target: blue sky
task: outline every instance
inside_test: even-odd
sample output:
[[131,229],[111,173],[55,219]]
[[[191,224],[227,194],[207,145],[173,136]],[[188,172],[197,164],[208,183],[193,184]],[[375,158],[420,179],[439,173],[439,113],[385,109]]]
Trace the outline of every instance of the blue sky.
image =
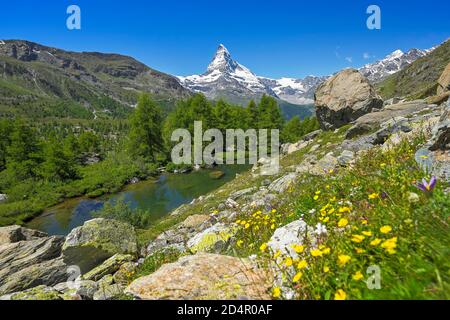
[[[383,57],[396,49],[428,48],[450,37],[450,1],[442,0],[382,0],[303,1],[236,0],[221,1],[211,0],[146,0],[109,1],[103,0],[39,1],[24,0],[3,2],[0,6],[0,39],[24,39],[69,50],[111,52],[130,55],[158,70],[177,75],[188,75],[204,72],[219,43],[223,43],[240,63],[245,65],[258,75],[270,77],[302,77],[309,74],[327,75],[349,66],[357,67]],[[82,16],[82,30],[69,31],[66,27],[66,8],[72,4],[80,5]],[[382,30],[368,30],[366,26],[366,9],[371,4],[379,4],[382,14]]]

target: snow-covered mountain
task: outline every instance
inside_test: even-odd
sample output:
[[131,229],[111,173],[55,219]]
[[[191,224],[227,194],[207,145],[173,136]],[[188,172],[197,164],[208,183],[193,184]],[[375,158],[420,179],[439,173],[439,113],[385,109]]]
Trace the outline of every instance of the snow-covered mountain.
[[401,50],[397,50],[387,56],[383,59],[366,65],[358,70],[372,82],[378,82],[382,80],[388,76],[400,71],[418,59],[430,53],[433,49],[428,50],[412,49],[405,53]]
[[[314,103],[314,95],[315,91],[320,84],[328,78],[327,76],[318,77],[314,76],[308,76],[303,79],[286,78],[276,79],[272,79],[258,76],[246,67],[233,60],[228,50],[221,44],[218,48],[212,60],[204,74],[185,77],[178,77],[181,84],[186,88],[196,92],[200,92],[204,94],[209,98],[214,99],[223,98],[231,102],[242,104],[246,103],[251,99],[258,99],[264,94],[272,96],[282,101],[297,105],[308,105]],[[358,70],[364,75],[372,82],[377,82],[382,80],[386,77],[401,70],[419,58],[424,56],[431,52],[434,48],[427,50],[412,49],[405,53],[401,50],[397,50],[387,56],[383,59],[366,65]]]
[[312,104],[314,101],[314,95],[315,91],[320,84],[329,77],[325,77],[308,76],[303,79],[286,78],[276,79],[271,79],[267,78],[259,77],[260,81],[273,91],[277,96],[279,98],[290,103],[295,104],[301,105]]
[[209,65],[206,72],[201,75],[194,75],[186,77],[178,77],[181,84],[192,91],[204,93],[207,97],[212,99],[225,98],[233,102],[240,103],[244,103],[251,99],[256,99],[265,94],[276,96],[275,93],[264,85],[257,76],[244,66],[233,60],[228,50],[223,45],[219,45],[216,53],[213,59]]

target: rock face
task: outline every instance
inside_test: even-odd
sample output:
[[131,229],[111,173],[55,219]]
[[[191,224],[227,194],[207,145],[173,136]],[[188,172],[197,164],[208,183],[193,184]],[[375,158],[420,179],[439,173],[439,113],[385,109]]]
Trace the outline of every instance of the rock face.
[[450,90],[450,62],[446,67],[444,71],[438,81],[438,85],[437,94],[439,95],[445,93],[445,92]]
[[63,247],[63,256],[66,263],[72,265],[77,265],[83,273],[87,272],[102,262],[116,254],[128,254],[136,256],[138,252],[136,235],[133,227],[127,224],[115,220],[101,219],[95,219],[86,222],[83,226],[74,229],[67,237]]
[[382,111],[369,113],[356,120],[354,125],[349,129],[346,135],[347,140],[360,135],[365,134],[377,129],[382,125],[385,125],[389,120],[394,126],[400,118],[404,120],[406,116],[411,116],[411,115],[430,110],[429,104],[422,100],[417,100],[415,101],[407,102],[386,106]]
[[187,243],[187,247],[193,252],[211,252],[209,251],[219,252],[225,247],[227,243],[230,239],[235,234],[236,230],[222,223],[218,223],[213,226],[197,234],[190,239]]
[[203,300],[210,299],[215,300],[238,299],[270,299],[268,292],[271,285],[271,278],[264,270],[255,268],[249,260],[220,255],[202,253],[197,255],[182,257],[175,263],[164,265],[152,275],[140,278],[131,283],[125,292],[134,296],[139,299],[150,300],[166,299],[175,300]]
[[133,256],[129,255],[117,254],[112,257],[108,259],[100,265],[96,267],[87,273],[82,276],[83,280],[88,280],[97,281],[109,274],[112,274],[119,270],[122,265],[133,260]]
[[327,130],[335,129],[349,123],[370,112],[374,109],[381,109],[383,106],[383,100],[377,95],[375,90],[366,78],[359,72],[353,69],[346,69],[332,77],[319,86],[316,92],[315,97],[316,114],[322,129]]
[[48,236],[44,233],[36,230],[27,229],[17,225],[0,228],[0,245],[22,241],[26,241],[40,238]]

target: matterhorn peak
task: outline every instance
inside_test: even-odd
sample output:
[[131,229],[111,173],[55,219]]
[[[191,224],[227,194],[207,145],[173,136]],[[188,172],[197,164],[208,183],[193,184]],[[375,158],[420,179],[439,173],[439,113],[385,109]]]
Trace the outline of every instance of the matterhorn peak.
[[238,63],[234,61],[231,57],[231,55],[227,49],[222,43],[218,47],[216,52],[212,61],[209,65],[206,73],[210,73],[215,71],[226,72],[232,72],[237,68],[238,64]]

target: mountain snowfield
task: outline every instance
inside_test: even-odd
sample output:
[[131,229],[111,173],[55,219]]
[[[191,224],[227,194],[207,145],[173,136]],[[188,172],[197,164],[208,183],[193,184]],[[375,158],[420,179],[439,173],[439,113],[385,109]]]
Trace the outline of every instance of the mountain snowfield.
[[[206,72],[200,75],[195,75],[184,77],[177,77],[182,85],[189,90],[202,93],[210,99],[218,99],[222,98],[235,103],[245,104],[251,99],[259,99],[262,95],[266,94],[295,105],[308,105],[314,103],[314,92],[321,83],[330,76],[317,76],[311,75],[302,79],[288,78],[274,79],[258,76],[249,69],[233,59],[230,53],[224,45],[220,44]],[[405,53],[399,49],[380,60],[362,67],[358,70],[372,82],[378,82],[391,75],[401,70],[415,61],[431,52],[434,48],[428,50],[412,49]]]

